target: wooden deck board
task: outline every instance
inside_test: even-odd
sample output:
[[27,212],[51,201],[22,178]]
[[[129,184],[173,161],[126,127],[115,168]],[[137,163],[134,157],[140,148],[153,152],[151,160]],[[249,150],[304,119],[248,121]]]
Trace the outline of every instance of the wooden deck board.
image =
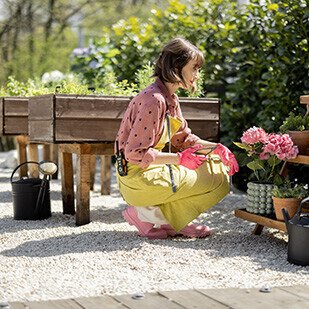
[[76,298],[75,301],[83,307],[81,308],[90,309],[96,309],[100,308],[109,309],[117,309],[128,308],[124,306],[124,305],[120,303],[111,296],[102,296],[98,297],[92,297],[90,298],[86,297]]
[[26,305],[24,303],[20,302],[10,302],[9,305],[10,305],[9,309],[26,309]]
[[[309,290],[309,286],[291,286],[287,287],[281,287],[279,288],[287,292],[300,297],[304,299],[309,301]],[[308,308],[309,306],[309,302],[308,303]]]
[[273,308],[288,309],[292,308],[295,309],[299,309],[308,308],[309,302],[300,297],[280,288],[273,288],[270,293],[264,293],[259,291],[259,289],[235,289],[230,288],[226,289],[221,289],[199,290],[204,294],[216,300],[228,305],[229,307],[237,309],[258,309]]
[[31,302],[25,302],[26,308],[33,309],[82,309],[83,307],[71,299],[62,299],[60,300],[41,301]]
[[133,309],[146,309],[157,308],[172,309],[176,309],[185,308],[182,306],[177,304],[163,296],[156,293],[148,293],[146,294],[145,294],[144,298],[138,299],[134,299],[133,300],[132,295],[128,295],[114,296],[114,298],[128,307],[128,308]]
[[176,291],[158,292],[158,293],[175,302],[185,307],[186,308],[203,309],[207,308],[218,309],[222,309],[227,308],[229,307],[218,302],[195,290],[183,290],[181,291]]
[[300,309],[309,308],[309,286],[273,287],[270,293],[259,292],[259,288],[244,289],[236,288],[209,289],[168,291],[162,291],[155,293],[145,293],[144,297],[140,299],[134,299],[132,294],[128,295],[119,295],[109,296],[107,295],[95,297],[81,297],[73,299],[25,302],[9,302],[10,309],[97,309],[101,308],[108,309],[119,309],[123,308],[136,309],[155,309],[159,308],[166,309],[201,309],[208,308],[217,309],[215,308],[252,309],[276,308],[285,309]]

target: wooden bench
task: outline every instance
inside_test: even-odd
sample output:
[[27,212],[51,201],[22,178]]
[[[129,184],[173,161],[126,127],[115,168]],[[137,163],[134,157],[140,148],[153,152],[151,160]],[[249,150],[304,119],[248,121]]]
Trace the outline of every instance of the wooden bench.
[[[61,95],[45,95],[29,98],[29,137],[31,142],[59,144],[62,186],[63,212],[69,214],[75,214],[74,200],[76,199],[76,225],[82,225],[90,222],[89,194],[91,184],[91,157],[99,155],[104,157],[102,183],[109,187],[110,164],[114,146],[114,140],[118,130],[124,113],[131,99],[130,97],[95,96]],[[211,99],[181,98],[180,102],[184,116],[193,132],[202,138],[218,142],[220,131],[219,127],[220,119],[220,99]],[[76,196],[74,192],[73,173],[72,154],[76,154],[77,158],[76,171]]]
[[[284,222],[276,220],[274,216],[272,217],[259,215],[247,212],[245,209],[235,209],[235,216],[248,221],[256,223],[256,225],[253,231],[253,234],[257,235],[261,234],[264,227],[274,228],[282,231],[286,232],[286,227]],[[283,175],[287,175],[287,168],[288,164],[302,164],[309,165],[309,155],[299,155],[294,159],[290,159],[285,161],[282,168],[280,173]],[[307,112],[307,116],[309,113],[309,95],[300,97],[300,104],[306,104]]]

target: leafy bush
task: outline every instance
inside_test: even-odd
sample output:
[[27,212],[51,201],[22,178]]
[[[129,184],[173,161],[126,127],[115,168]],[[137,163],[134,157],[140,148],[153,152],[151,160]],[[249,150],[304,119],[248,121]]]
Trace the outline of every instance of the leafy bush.
[[306,0],[266,0],[262,2],[258,0],[251,0],[249,5],[238,10],[235,1],[213,0],[194,0],[182,3],[178,0],[171,0],[166,10],[152,9],[152,16],[145,24],[135,17],[125,20],[121,20],[110,29],[104,29],[102,37],[93,41],[88,48],[75,53],[73,68],[78,68],[87,82],[92,84],[103,79],[106,73],[113,71],[118,81],[126,80],[130,83],[137,83],[135,72],[148,63],[153,64],[163,44],[176,35],[190,40],[202,50],[205,56],[204,75],[202,90],[198,96],[213,96],[212,91],[213,87],[220,87],[226,91],[219,94],[222,100],[222,113],[221,130],[222,142],[232,147],[232,140],[236,140],[244,130],[254,125],[276,132],[290,111],[301,112],[303,110],[299,103],[299,95],[309,93],[309,67],[308,63],[309,11],[306,5]]
[[227,143],[240,135],[243,130],[253,125],[262,126],[269,131],[277,131],[285,118],[291,110],[301,114],[303,110],[299,103],[299,96],[309,92],[309,65],[308,61],[309,13],[305,0],[279,0],[273,1],[267,0],[263,5],[259,1],[253,0],[246,10],[238,13],[234,23],[237,29],[233,34],[233,42],[234,52],[230,53],[229,62],[224,76],[233,75],[231,81],[226,80],[227,95],[222,110],[222,134]]
[[284,120],[282,125],[280,126],[280,130],[282,133],[286,133],[288,131],[300,131],[309,130],[309,117],[306,115],[302,115],[300,114],[296,115],[292,112],[290,112],[288,117]]

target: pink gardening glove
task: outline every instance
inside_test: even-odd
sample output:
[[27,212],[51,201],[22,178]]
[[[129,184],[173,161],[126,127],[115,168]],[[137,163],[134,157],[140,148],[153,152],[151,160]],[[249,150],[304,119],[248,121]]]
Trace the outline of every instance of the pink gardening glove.
[[202,146],[200,145],[195,145],[189,148],[188,148],[181,152],[176,153],[179,157],[179,165],[181,165],[189,169],[194,170],[198,168],[206,159],[207,161],[207,157],[203,155],[199,155],[195,154],[196,151],[202,148]]
[[225,146],[220,143],[218,143],[217,146],[213,152],[215,154],[219,155],[221,160],[223,164],[229,167],[229,171],[228,175],[232,176],[234,174],[239,171],[239,167],[236,159],[233,153]]

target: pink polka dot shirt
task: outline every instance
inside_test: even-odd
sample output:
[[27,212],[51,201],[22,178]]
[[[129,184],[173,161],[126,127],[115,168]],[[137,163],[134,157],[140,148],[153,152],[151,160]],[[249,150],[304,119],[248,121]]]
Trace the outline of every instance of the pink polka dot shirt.
[[143,90],[132,99],[125,113],[116,138],[119,144],[119,148],[124,152],[125,157],[128,162],[138,165],[142,168],[147,168],[160,152],[154,148],[158,142],[163,131],[164,120],[167,111],[171,116],[176,117],[182,121],[181,127],[172,138],[172,145],[179,149],[185,149],[195,144],[199,137],[191,133],[191,130],[188,128],[187,121],[183,118],[177,95],[171,95],[161,80],[158,77],[155,82]]

